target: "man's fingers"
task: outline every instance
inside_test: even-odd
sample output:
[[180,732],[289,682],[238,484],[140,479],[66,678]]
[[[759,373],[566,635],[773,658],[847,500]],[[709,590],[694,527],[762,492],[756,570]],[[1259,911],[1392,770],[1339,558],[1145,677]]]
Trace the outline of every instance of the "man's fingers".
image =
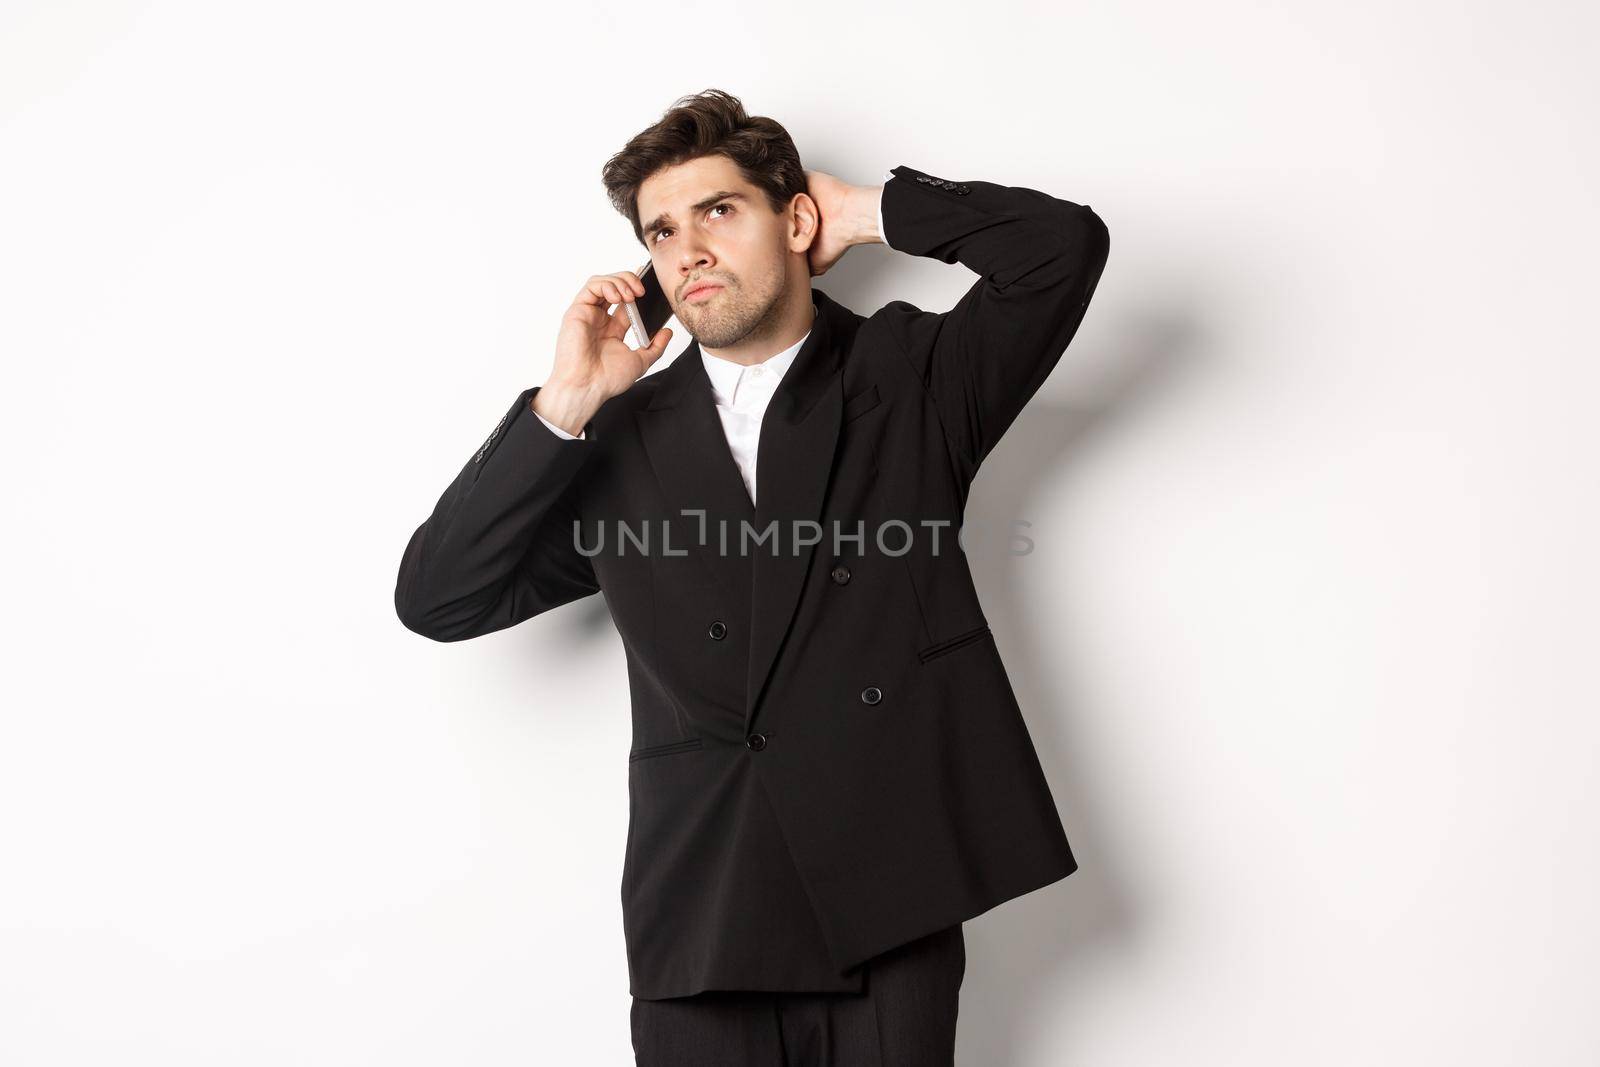
[[644,289],[643,283],[630,271],[620,271],[603,277],[608,295],[612,303],[630,302],[636,300],[643,295]]
[[643,283],[631,272],[623,271],[612,274],[592,276],[580,290],[574,299],[574,303],[595,306],[604,306],[637,300],[644,292]]
[[641,279],[633,271],[620,271],[615,275],[629,290],[629,299],[636,300],[644,295],[646,288]]
[[664,353],[670,341],[672,334],[671,328],[663,327],[657,331],[647,347],[636,350],[647,370]]
[[622,305],[619,304],[607,314],[607,320],[602,329],[601,337],[621,339],[625,337],[630,327],[630,320]]

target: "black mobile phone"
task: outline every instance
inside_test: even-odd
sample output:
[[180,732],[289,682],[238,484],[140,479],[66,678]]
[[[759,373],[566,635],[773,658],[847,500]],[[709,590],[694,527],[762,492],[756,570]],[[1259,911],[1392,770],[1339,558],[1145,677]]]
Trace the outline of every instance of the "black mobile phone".
[[638,341],[641,347],[649,344],[650,340],[673,315],[672,308],[655,272],[651,260],[636,272],[645,288],[645,294],[634,302],[647,335]]

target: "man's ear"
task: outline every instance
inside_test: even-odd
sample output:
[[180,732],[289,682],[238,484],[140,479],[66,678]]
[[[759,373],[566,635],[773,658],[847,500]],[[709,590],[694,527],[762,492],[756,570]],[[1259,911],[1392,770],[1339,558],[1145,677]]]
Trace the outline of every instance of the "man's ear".
[[793,197],[785,217],[788,228],[787,239],[791,251],[803,253],[808,252],[817,238],[820,221],[820,211],[814,200],[807,193],[801,192]]

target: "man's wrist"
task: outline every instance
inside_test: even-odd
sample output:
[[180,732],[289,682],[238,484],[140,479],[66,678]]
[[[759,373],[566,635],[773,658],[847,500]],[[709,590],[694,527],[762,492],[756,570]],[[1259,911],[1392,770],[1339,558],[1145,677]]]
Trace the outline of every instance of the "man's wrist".
[[846,210],[850,228],[848,241],[850,245],[885,243],[880,226],[880,210],[883,191],[882,183],[877,185],[855,186],[848,195]]
[[532,398],[531,407],[534,413],[576,437],[582,433],[598,407],[586,391],[552,380],[541,386]]

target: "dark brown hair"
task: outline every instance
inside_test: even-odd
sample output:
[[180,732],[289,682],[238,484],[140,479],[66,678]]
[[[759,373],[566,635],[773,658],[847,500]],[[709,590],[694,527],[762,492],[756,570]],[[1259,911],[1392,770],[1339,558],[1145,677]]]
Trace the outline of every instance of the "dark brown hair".
[[602,179],[608,197],[616,210],[630,221],[637,239],[644,245],[642,222],[638,214],[638,191],[643,182],[659,170],[709,155],[721,154],[736,164],[747,181],[761,189],[775,214],[785,209],[795,194],[807,191],[807,181],[796,147],[784,127],[768,117],[747,115],[739,99],[721,90],[711,89],[677,99],[656,123],[632,137],[602,168]]

